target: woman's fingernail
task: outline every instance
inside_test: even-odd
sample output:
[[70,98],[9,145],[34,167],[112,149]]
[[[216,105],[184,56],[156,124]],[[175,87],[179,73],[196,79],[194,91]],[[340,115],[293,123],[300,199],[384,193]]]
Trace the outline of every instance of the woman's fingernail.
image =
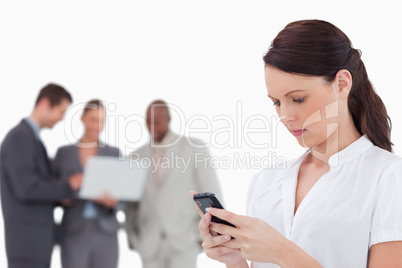
[[207,212],[208,212],[212,209],[209,207],[205,209]]

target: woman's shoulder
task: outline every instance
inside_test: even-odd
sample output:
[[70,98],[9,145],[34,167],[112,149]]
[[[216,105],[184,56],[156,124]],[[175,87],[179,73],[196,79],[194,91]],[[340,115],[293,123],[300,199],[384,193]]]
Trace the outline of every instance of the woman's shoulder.
[[102,143],[101,143],[99,147],[99,153],[100,155],[104,155],[119,156],[120,154],[120,150],[119,148],[108,144]]
[[378,165],[378,170],[380,170],[383,175],[381,177],[381,181],[387,180],[387,178],[395,180],[395,184],[402,185],[402,159],[401,157],[390,152],[382,149],[375,146],[375,148],[371,154],[376,155],[376,160],[374,161],[375,165]]
[[69,145],[64,145],[58,148],[56,154],[54,158],[54,164],[55,166],[62,165],[62,163],[66,163],[70,161],[73,158],[77,156],[77,148],[76,146],[72,144],[67,144]]
[[304,153],[303,155],[295,159],[285,161],[279,164],[273,164],[261,170],[254,175],[249,188],[269,189],[280,181],[288,170],[301,162],[305,155]]
[[72,152],[76,152],[77,148],[77,146],[73,144],[68,144],[66,145],[61,146],[57,149],[57,153],[55,154],[67,154]]
[[393,153],[383,149],[376,146],[373,146],[364,154],[363,158],[371,165],[373,165],[373,167],[386,169],[395,167],[396,166],[401,166],[402,164],[402,159],[400,156],[396,155]]
[[300,164],[306,155],[308,153],[304,153],[304,154],[296,158],[284,161],[276,162],[264,168],[255,174],[254,178],[262,178],[267,176],[271,177],[275,177],[283,173],[294,166],[295,165]]
[[100,143],[100,147],[106,148],[108,150],[119,150],[119,148],[118,147],[107,144],[103,144],[105,143],[101,144]]

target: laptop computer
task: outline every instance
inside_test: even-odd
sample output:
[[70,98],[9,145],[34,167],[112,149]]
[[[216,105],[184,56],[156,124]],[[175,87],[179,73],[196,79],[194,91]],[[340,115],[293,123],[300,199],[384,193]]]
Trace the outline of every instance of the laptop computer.
[[79,194],[79,198],[86,199],[95,199],[101,197],[106,191],[112,198],[123,201],[139,201],[142,197],[147,175],[148,169],[140,166],[138,161],[133,160],[128,157],[122,160],[116,157],[98,156],[94,156],[89,158],[88,157],[83,176],[83,180]]

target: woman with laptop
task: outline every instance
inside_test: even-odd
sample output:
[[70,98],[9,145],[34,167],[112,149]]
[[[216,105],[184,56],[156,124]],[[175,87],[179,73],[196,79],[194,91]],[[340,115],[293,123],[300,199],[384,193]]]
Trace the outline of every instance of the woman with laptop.
[[[118,259],[118,247],[117,232],[120,226],[116,218],[116,208],[117,201],[106,194],[98,200],[85,200],[77,199],[63,201],[64,211],[60,233],[61,259],[63,268],[75,268],[79,267],[92,268],[110,268],[117,267]],[[83,172],[88,158],[92,156],[109,156],[119,157],[120,154],[119,149],[102,143],[99,139],[99,135],[102,131],[104,127],[105,117],[105,110],[103,104],[98,100],[91,100],[86,105],[81,116],[81,120],[84,126],[84,134],[77,144],[64,146],[58,149],[54,162],[55,171],[60,178],[67,178],[72,174],[79,172]]]

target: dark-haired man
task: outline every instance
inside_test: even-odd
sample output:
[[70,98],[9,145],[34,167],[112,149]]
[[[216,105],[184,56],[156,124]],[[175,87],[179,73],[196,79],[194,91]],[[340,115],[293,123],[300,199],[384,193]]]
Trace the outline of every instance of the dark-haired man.
[[2,144],[0,154],[1,184],[1,199],[5,233],[6,251],[8,262],[8,268],[49,268],[54,239],[54,231],[53,212],[54,206],[59,200],[71,198],[74,190],[78,190],[81,184],[82,174],[75,174],[66,181],[60,181],[52,177],[52,168],[45,149],[39,135],[40,128],[52,128],[58,121],[62,120],[66,110],[72,102],[72,96],[62,87],[55,84],[47,84],[40,92],[31,115],[23,120],[7,134]]

